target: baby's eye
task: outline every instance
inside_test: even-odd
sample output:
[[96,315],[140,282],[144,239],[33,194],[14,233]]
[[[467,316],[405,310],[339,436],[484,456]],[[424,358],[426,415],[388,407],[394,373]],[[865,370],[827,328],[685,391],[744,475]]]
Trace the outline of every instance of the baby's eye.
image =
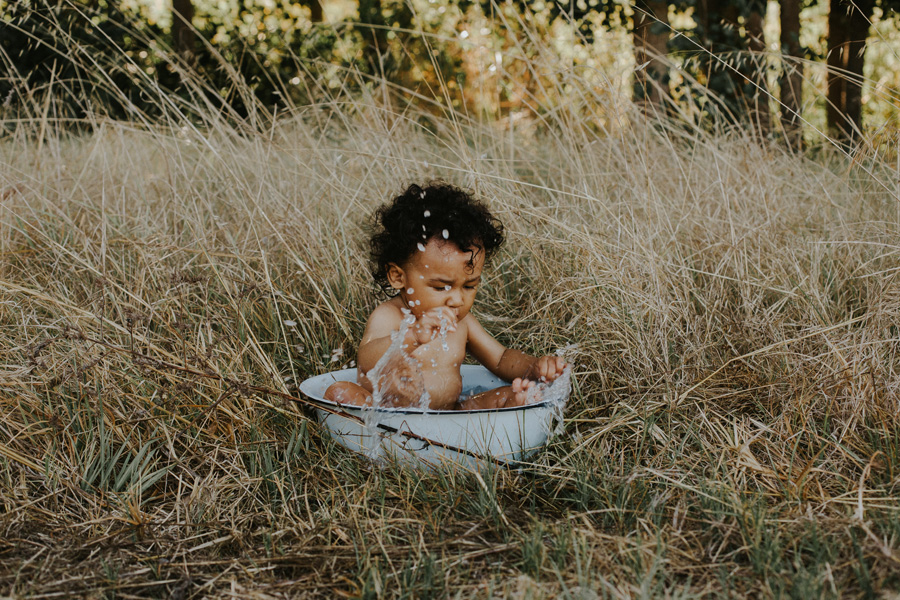
[[466,284],[465,289],[472,290],[476,289],[477,286],[475,285],[467,285]]

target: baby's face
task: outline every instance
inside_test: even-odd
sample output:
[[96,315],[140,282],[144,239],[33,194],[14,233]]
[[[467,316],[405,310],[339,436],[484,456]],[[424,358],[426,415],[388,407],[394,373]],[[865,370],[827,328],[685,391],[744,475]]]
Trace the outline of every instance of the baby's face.
[[473,305],[484,265],[484,251],[478,251],[471,266],[472,253],[462,251],[455,243],[432,237],[398,269],[396,280],[392,278],[391,282],[394,287],[400,289],[400,296],[403,302],[417,317],[434,308],[442,306],[450,307],[459,321],[465,317]]

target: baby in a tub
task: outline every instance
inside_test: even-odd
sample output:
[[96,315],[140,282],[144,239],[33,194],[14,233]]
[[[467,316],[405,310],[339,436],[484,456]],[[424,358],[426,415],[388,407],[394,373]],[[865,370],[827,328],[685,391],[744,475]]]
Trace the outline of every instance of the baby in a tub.
[[[407,326],[404,339],[379,372],[379,387],[384,405],[397,407],[418,405],[425,391],[432,410],[502,408],[527,404],[530,390],[539,381],[553,381],[563,373],[566,363],[560,356],[534,357],[498,343],[470,313],[486,262],[504,241],[502,225],[483,204],[466,192],[448,184],[437,182],[424,187],[413,185],[389,203],[379,208],[375,215],[375,232],[370,240],[373,275],[377,283],[394,297],[378,306],[369,317],[358,351],[358,383],[338,382],[327,388],[325,398],[342,404],[371,405],[373,385],[367,376],[392,345],[392,334]],[[480,393],[459,402],[462,385],[460,369],[467,351],[491,372],[512,384]]]

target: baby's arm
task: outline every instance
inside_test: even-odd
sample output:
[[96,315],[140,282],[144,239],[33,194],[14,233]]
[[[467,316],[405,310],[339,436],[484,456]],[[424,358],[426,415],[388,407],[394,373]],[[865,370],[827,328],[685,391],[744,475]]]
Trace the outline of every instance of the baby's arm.
[[567,364],[562,357],[549,355],[540,357],[535,357],[515,349],[506,348],[494,338],[471,315],[469,316],[467,349],[476,359],[493,373],[502,379],[513,382],[518,378],[534,381],[552,381],[562,374]]

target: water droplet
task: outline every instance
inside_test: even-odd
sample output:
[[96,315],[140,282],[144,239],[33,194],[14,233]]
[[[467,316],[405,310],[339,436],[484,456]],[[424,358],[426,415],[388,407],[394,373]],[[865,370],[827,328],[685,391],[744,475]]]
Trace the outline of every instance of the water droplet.
[[295,321],[291,320],[286,320],[282,323],[288,327],[294,327],[298,324]]
[[442,231],[442,235],[444,239],[448,239],[449,237],[449,233],[447,229],[445,229]]
[[420,300],[415,300],[415,305],[418,306],[422,303],[421,302]]
[[[423,214],[425,218],[430,217],[430,213],[431,214],[429,210],[425,210]],[[421,198],[423,198],[425,197],[425,193],[423,192],[422,191]]]
[[411,295],[414,294],[415,291],[414,288],[408,288],[407,290],[407,294]]
[[445,285],[444,290],[445,291],[450,291],[452,289],[450,285]]
[[424,252],[425,250],[425,246],[421,243],[417,243],[417,249],[418,247],[419,251]]

